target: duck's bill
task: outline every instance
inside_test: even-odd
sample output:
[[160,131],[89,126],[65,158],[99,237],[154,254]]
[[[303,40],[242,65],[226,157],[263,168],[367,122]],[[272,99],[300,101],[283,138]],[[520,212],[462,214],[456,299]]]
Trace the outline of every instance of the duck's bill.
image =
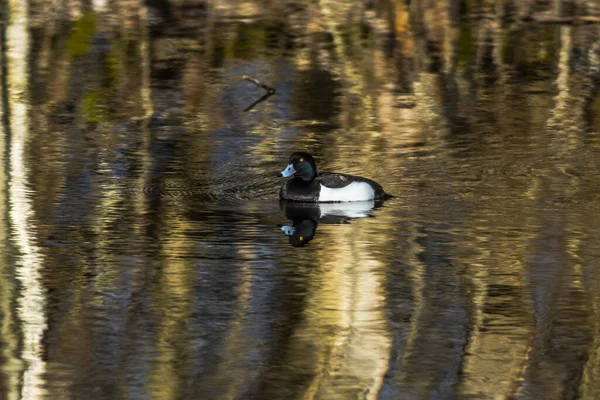
[[291,226],[281,226],[281,229],[286,235],[290,236],[294,234],[295,230],[295,228]]
[[288,177],[296,173],[296,171],[293,166],[293,164],[289,164],[280,174],[281,177]]

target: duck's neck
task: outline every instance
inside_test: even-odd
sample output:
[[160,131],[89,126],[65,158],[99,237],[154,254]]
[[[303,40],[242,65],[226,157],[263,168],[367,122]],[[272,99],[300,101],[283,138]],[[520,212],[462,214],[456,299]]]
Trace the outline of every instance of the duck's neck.
[[297,175],[296,178],[304,182],[308,183],[313,182],[317,175],[311,175],[305,174],[303,175]]

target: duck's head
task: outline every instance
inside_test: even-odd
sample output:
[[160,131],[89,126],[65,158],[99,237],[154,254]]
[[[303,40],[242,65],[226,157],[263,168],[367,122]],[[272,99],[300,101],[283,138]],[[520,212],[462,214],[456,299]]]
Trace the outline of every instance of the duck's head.
[[303,152],[294,152],[290,157],[288,166],[278,175],[281,177],[288,177],[292,175],[296,177],[300,178],[305,181],[312,181],[318,174],[316,165],[313,158],[310,154]]

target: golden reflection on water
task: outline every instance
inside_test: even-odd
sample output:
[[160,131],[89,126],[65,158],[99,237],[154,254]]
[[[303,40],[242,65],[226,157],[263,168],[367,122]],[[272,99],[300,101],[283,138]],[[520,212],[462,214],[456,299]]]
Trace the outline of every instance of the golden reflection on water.
[[[0,332],[3,339],[2,359],[7,360],[11,360],[4,365],[2,369],[12,371],[17,370],[18,366],[16,362],[17,342],[13,330],[15,325],[14,316],[11,311],[11,301],[14,297],[13,291],[13,287],[8,281],[8,279],[0,279],[0,307],[2,318],[2,328]],[[6,218],[8,206],[7,201],[7,186],[9,173],[5,157],[6,151],[7,133],[5,129],[5,125],[1,122],[0,127],[0,244],[0,248],[2,251],[2,257],[0,265],[0,275],[7,278],[10,274],[6,245],[7,236],[9,231],[8,222]],[[18,374],[12,373],[2,379],[2,386],[6,387],[7,398],[17,398],[18,394]],[[5,119],[8,112],[5,108],[5,102],[0,100],[0,118]],[[0,81],[5,82],[4,69],[0,67]],[[4,65],[5,54],[0,51],[0,65]]]
[[[309,301],[305,310],[305,322],[296,334],[299,340],[311,342],[315,354],[317,370],[311,384],[303,395],[304,399],[327,398],[348,398],[363,397],[369,399],[378,397],[389,362],[391,340],[384,311],[385,294],[382,286],[383,272],[383,265],[370,255],[360,225],[351,225],[331,232],[329,245],[337,249],[330,259],[319,266],[321,272],[309,293]],[[349,381],[355,382],[360,391],[345,384]]]
[[[43,259],[37,246],[30,225],[34,223],[34,213],[29,186],[29,172],[26,160],[26,146],[28,142],[30,125],[28,118],[28,54],[29,44],[27,3],[10,1],[11,22],[6,28],[6,70],[8,85],[7,96],[10,107],[7,111],[10,129],[9,152],[10,156],[8,161],[10,181],[8,187],[9,218],[11,227],[11,235],[20,254],[14,273],[22,288],[17,298],[17,316],[20,321],[22,340],[19,359],[23,362],[22,380],[18,384],[10,378],[10,397],[32,399],[43,398],[45,392],[43,388],[43,375],[46,369],[46,363],[43,357],[43,334],[47,327],[45,312],[46,303],[45,290],[42,284],[40,270],[43,264]],[[9,333],[5,339],[10,349],[14,346],[13,335]],[[11,356],[13,368],[18,368]],[[17,396],[17,387],[20,392]]]
[[[302,399],[391,398],[596,398],[600,394],[598,220],[599,25],[534,24],[538,18],[569,16],[546,2],[462,2],[436,1],[255,3],[251,2],[68,2],[58,11],[44,3],[9,1],[0,28],[0,272],[1,318],[0,397],[17,398],[298,398]],[[366,217],[334,222],[318,217],[315,237],[303,248],[292,247],[276,225],[289,224],[278,205],[276,173],[297,148],[313,152],[321,170],[338,170],[377,179],[395,197]],[[263,93],[241,76],[251,76],[273,86],[277,94],[245,111]],[[598,15],[593,1],[569,2],[579,15]]]
[[[182,384],[178,369],[179,360],[184,356],[186,349],[181,347],[187,329],[185,323],[191,311],[190,304],[193,293],[190,286],[192,270],[191,259],[180,256],[188,251],[182,243],[165,238],[164,245],[161,250],[161,274],[159,278],[162,283],[158,291],[152,294],[156,301],[164,305],[166,312],[161,315],[158,323],[159,327],[156,336],[156,355],[153,361],[154,366],[148,384],[148,392],[153,398],[164,399],[176,398],[178,390]],[[176,237],[187,228],[185,221],[178,220],[179,210],[175,208],[166,212],[169,222],[165,228],[171,235]],[[192,242],[186,244],[192,246]]]

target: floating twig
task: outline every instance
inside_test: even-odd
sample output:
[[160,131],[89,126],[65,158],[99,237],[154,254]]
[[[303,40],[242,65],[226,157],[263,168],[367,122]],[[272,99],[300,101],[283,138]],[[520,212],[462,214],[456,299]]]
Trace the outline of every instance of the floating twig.
[[258,99],[244,110],[246,112],[250,111],[252,109],[258,104],[264,101],[274,94],[276,93],[275,89],[263,83],[258,80],[245,75],[241,78],[248,81],[265,90],[266,92],[263,96]]
[[242,78],[249,81],[262,88],[270,95],[275,94],[275,89],[259,81],[258,80],[244,75]]

